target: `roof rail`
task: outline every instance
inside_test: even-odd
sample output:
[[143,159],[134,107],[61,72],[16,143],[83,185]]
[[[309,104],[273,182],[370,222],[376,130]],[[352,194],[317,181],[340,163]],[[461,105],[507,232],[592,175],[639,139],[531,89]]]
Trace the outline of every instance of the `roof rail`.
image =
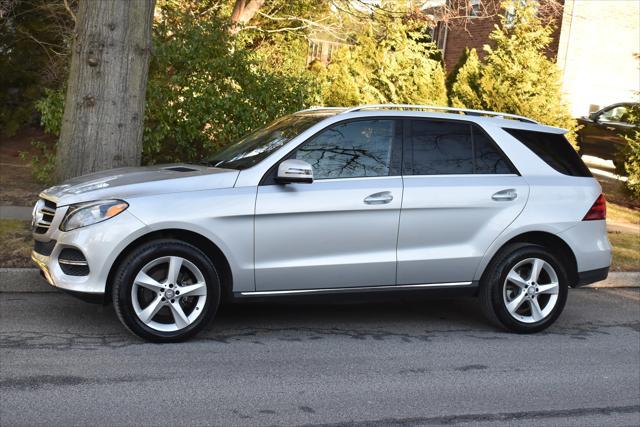
[[422,105],[400,104],[370,104],[346,109],[341,114],[369,109],[401,109],[428,110],[452,112],[475,116],[490,116],[500,118],[507,118],[535,124],[539,124],[537,121],[523,116],[513,114],[480,110],[435,106]]
[[297,113],[308,112],[324,110],[344,110],[349,107],[334,107],[316,106],[312,106],[306,109],[297,111]]

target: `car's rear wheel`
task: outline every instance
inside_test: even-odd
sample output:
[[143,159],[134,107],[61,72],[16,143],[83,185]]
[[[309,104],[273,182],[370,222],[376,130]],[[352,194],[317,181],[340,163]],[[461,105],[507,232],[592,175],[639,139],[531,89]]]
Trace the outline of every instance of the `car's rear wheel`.
[[163,239],[146,243],[136,249],[122,262],[115,275],[113,293],[113,301],[118,316],[122,322],[131,332],[144,339],[157,342],[171,342],[184,340],[194,335],[210,322],[215,314],[220,300],[220,284],[216,270],[207,256],[194,246],[182,241],[171,239]]
[[511,331],[521,333],[531,333],[541,331],[553,324],[563,310],[568,292],[568,281],[565,267],[553,254],[541,246],[528,244],[514,244],[503,249],[489,265],[481,283],[480,297],[483,310],[489,319]]

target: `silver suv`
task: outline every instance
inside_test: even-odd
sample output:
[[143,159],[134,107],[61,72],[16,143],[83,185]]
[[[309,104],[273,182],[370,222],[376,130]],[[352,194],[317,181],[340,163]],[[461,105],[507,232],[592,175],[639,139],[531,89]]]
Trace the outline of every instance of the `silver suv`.
[[509,330],[524,333],[540,331],[552,324],[563,310],[569,288],[605,279],[612,259],[605,224],[606,206],[600,187],[558,128],[541,125],[528,118],[500,113],[425,106],[375,105],[348,109],[320,108],[287,115],[200,164],[182,164],[116,169],[77,178],[43,191],[33,211],[34,259],[49,284],[88,299],[112,300],[121,322],[135,334],[147,340],[163,342],[182,340],[195,334],[213,318],[221,301],[332,294],[338,299],[354,293],[388,292],[393,294],[437,291],[476,295],[489,318]]

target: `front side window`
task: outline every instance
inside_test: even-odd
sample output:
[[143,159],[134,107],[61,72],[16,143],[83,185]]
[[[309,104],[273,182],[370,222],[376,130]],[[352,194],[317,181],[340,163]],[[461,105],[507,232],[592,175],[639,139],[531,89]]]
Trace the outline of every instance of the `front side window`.
[[323,131],[309,140],[295,152],[294,158],[308,162],[313,167],[314,179],[319,180],[324,179],[389,176],[392,169],[392,157],[394,145],[398,139],[398,124],[396,120],[383,119],[377,120],[360,120],[337,124]]
[[599,120],[603,122],[619,122],[623,123],[628,122],[630,114],[627,107],[623,105],[619,106],[616,106],[605,111],[600,115]]

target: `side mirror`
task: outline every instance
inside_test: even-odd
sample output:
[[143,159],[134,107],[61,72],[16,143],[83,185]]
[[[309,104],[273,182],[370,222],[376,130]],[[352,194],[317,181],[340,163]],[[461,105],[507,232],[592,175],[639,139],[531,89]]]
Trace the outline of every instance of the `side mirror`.
[[303,160],[289,159],[280,163],[276,179],[277,182],[282,184],[293,183],[313,183],[313,170],[311,165]]
[[599,115],[598,112],[594,112],[589,114],[588,118],[594,122],[598,122]]

